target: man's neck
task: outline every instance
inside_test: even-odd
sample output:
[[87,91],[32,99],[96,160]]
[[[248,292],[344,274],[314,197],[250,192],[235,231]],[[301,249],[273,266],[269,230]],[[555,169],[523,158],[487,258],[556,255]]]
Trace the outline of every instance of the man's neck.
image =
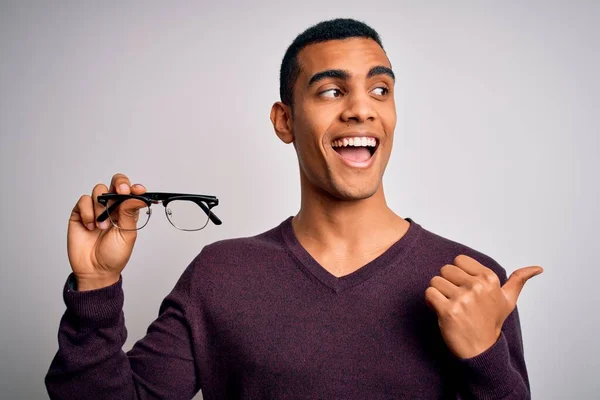
[[[393,212],[387,205],[382,186],[369,198],[356,201],[343,201],[303,190],[302,203],[300,211],[292,220],[292,225],[296,236],[305,249],[325,267],[335,274],[339,276],[349,273],[365,264],[380,255],[405,234],[408,229],[409,223]],[[336,265],[337,270],[333,271],[324,264]]]

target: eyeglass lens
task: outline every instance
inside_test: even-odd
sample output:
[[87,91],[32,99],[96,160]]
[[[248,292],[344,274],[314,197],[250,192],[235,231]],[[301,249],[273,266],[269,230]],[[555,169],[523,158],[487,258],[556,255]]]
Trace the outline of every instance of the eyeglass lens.
[[176,200],[169,201],[165,209],[166,215],[172,225],[181,230],[199,230],[204,228],[208,224],[209,216],[208,206],[204,203],[199,204],[190,200]]
[[117,207],[113,207],[113,209],[109,216],[111,223],[116,227],[123,230],[138,230],[142,228],[147,224],[151,214],[151,209],[143,201],[136,199],[130,199],[124,200],[118,199],[116,200],[109,200],[107,203],[107,209],[110,209],[116,202],[118,203]]

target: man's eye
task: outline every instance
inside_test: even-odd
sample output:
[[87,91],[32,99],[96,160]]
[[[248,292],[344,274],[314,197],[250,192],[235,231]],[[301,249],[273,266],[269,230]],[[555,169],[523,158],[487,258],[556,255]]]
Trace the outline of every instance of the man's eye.
[[385,87],[378,87],[374,89],[373,88],[372,93],[373,93],[378,96],[382,96],[386,95],[389,91],[390,90]]
[[339,89],[329,89],[322,92],[320,92],[320,94],[322,97],[331,98],[335,98],[340,97],[342,93],[341,92]]

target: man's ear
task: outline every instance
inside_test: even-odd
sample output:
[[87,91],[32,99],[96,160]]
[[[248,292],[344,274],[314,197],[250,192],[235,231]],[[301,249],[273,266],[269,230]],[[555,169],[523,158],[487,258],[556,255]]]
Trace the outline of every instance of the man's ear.
[[291,107],[281,102],[277,102],[273,104],[271,111],[270,118],[272,123],[275,131],[277,135],[284,143],[288,144],[294,142],[294,135],[292,125],[292,120]]

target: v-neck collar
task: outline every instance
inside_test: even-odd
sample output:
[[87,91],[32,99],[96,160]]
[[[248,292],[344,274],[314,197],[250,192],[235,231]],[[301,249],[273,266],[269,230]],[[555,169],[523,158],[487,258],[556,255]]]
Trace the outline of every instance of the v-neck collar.
[[328,271],[316,261],[300,243],[297,238],[293,229],[292,222],[292,215],[281,223],[281,231],[285,244],[302,269],[311,277],[332,290],[337,293],[365,281],[377,272],[390,265],[391,260],[397,261],[397,257],[404,257],[417,238],[422,229],[420,225],[415,222],[410,218],[405,218],[406,221],[410,222],[410,226],[405,234],[382,254],[362,267],[351,273],[341,277],[337,277]]

